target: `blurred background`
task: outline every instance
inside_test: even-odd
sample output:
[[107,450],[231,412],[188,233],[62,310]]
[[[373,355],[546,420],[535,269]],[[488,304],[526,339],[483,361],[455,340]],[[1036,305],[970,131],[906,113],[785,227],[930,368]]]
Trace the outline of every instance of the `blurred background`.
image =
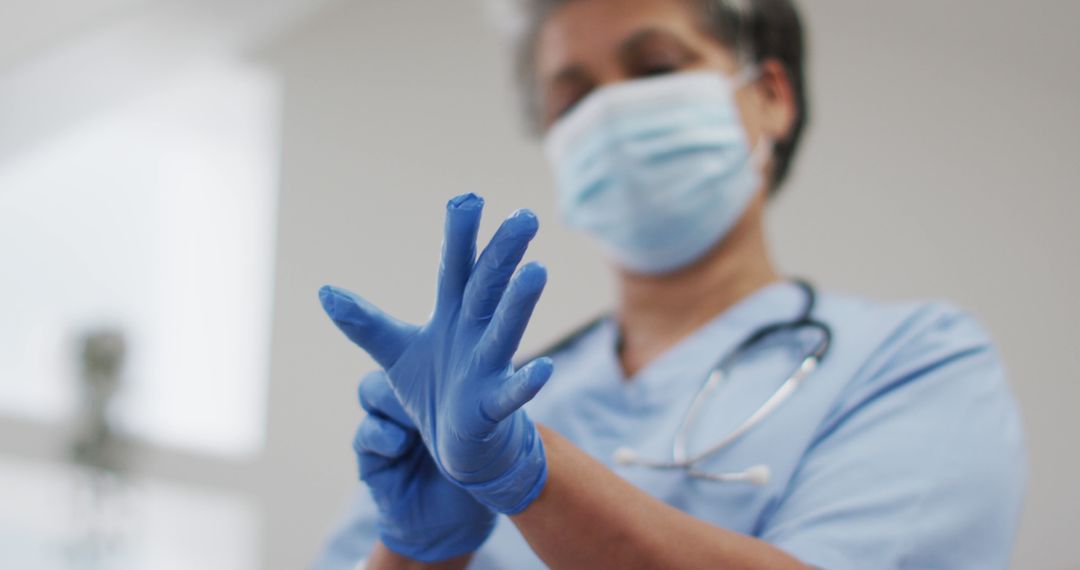
[[[600,255],[557,224],[550,181],[536,143],[525,136],[501,25],[505,16],[488,2],[296,0],[0,0],[0,568],[290,569],[308,566],[358,486],[350,443],[359,415],[355,381],[373,365],[335,331],[318,307],[316,290],[326,282],[349,286],[401,317],[421,321],[431,308],[444,202],[451,195],[474,190],[488,199],[484,235],[516,207],[535,208],[545,226],[530,256],[549,265],[551,280],[525,347],[536,349],[611,305],[611,283]],[[771,208],[770,227],[781,269],[839,291],[884,299],[947,298],[978,314],[1000,344],[1025,419],[1032,467],[1028,500],[1014,561],[1016,568],[1078,569],[1073,533],[1080,525],[1080,413],[1080,300],[1080,198],[1073,175],[1080,127],[1079,4],[1072,0],[802,1],[811,43],[812,122],[791,182]]]

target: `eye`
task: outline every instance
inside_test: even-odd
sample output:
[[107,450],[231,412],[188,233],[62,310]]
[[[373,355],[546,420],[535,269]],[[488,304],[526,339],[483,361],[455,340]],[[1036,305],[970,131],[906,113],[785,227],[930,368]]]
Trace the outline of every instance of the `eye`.
[[660,76],[678,72],[680,69],[679,65],[668,63],[662,63],[648,66],[638,71],[637,76],[640,77],[647,77]]
[[684,53],[668,49],[655,49],[648,53],[644,53],[630,63],[627,70],[629,76],[635,78],[646,78],[666,75],[682,71],[691,66],[694,62],[693,58]]
[[592,86],[579,85],[572,88],[567,88],[556,90],[549,99],[549,103],[545,115],[545,123],[549,125],[568,114],[584,99],[592,92],[593,88]]
[[653,30],[644,30],[633,35],[620,50],[619,57],[626,76],[632,78],[642,78],[666,75],[685,70],[695,65],[700,59],[698,52],[688,47],[684,41],[670,32]]

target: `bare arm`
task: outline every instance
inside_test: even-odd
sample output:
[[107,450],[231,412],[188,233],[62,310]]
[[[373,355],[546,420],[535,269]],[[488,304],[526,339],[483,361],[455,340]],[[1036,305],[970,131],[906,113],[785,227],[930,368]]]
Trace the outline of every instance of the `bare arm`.
[[471,554],[462,556],[441,562],[428,564],[407,558],[392,551],[379,542],[376,545],[367,561],[365,568],[369,570],[464,570],[472,558]]
[[539,425],[547,456],[548,482],[536,502],[511,519],[541,559],[552,568],[687,568],[722,567],[726,569],[803,569],[807,567],[781,550],[763,541],[711,525],[655,499],[619,477],[558,434]]

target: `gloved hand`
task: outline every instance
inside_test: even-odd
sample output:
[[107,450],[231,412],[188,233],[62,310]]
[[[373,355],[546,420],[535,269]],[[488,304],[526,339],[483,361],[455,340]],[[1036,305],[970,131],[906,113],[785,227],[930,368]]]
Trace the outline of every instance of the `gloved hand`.
[[383,544],[395,552],[416,560],[431,563],[445,560],[477,550],[489,536],[495,524],[495,514],[477,501],[466,491],[453,484],[441,474],[420,439],[412,423],[392,392],[385,371],[369,373],[362,381],[359,390],[360,403],[368,413],[358,428],[354,443],[361,478],[369,487],[378,509],[378,526]]
[[539,226],[536,217],[527,210],[518,210],[503,223],[477,260],[475,243],[484,201],[471,193],[449,201],[435,311],[429,322],[418,328],[395,320],[353,294],[337,288],[323,287],[319,296],[328,315],[351,340],[366,350],[387,372],[392,389],[415,425],[437,466],[448,477],[488,507],[502,513],[515,514],[525,509],[539,494],[547,478],[545,455],[537,429],[520,408],[540,390],[552,374],[552,362],[542,357],[515,371],[510,363],[546,281],[546,270],[537,263],[528,264],[512,275]]

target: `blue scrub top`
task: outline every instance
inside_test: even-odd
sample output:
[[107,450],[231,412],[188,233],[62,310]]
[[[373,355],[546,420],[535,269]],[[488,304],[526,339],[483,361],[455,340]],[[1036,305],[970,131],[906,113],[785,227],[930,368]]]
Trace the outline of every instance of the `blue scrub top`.
[[[1021,423],[998,354],[984,330],[968,315],[944,303],[885,304],[821,293],[813,315],[833,328],[833,345],[824,362],[778,410],[726,449],[696,465],[699,470],[731,472],[765,464],[772,472],[765,486],[689,478],[684,471],[661,471],[616,465],[612,456],[619,447],[630,446],[646,459],[670,460],[673,438],[691,400],[719,359],[761,325],[797,317],[805,301],[803,292],[791,283],[777,283],[762,289],[697,330],[629,379],[624,377],[616,355],[617,329],[608,319],[554,354],[555,376],[527,408],[529,416],[555,430],[650,495],[712,524],[770,542],[811,566],[828,569],[957,568],[1007,568],[1024,492],[1026,461]],[[785,381],[813,344],[812,332],[780,335],[741,359],[709,400],[687,438],[690,454],[719,442],[752,413]],[[377,540],[374,505],[362,484],[346,521],[330,541],[315,568],[352,569]],[[507,517],[501,517],[496,530],[475,557],[470,568],[545,568]]]

